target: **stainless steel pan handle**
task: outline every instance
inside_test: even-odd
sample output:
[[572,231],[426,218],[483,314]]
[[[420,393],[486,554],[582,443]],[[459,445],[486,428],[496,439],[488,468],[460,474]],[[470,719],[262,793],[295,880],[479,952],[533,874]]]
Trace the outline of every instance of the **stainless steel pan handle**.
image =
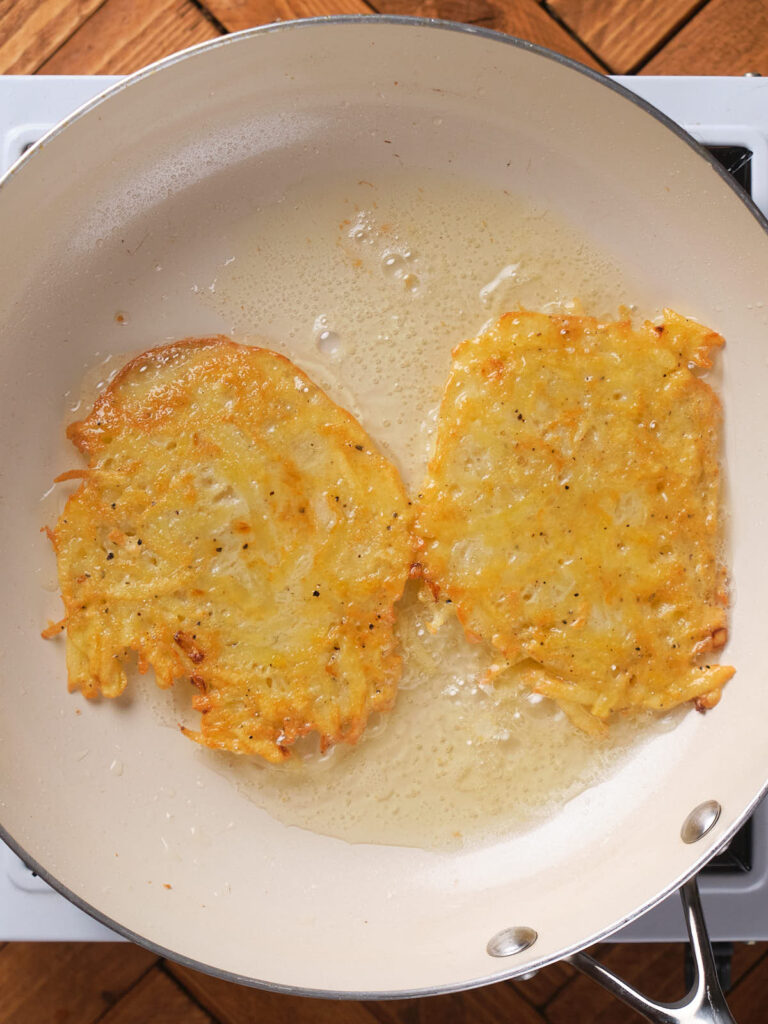
[[729,1010],[719,982],[714,958],[705,923],[696,877],[692,877],[680,890],[694,963],[694,982],[689,992],[681,1001],[670,1004],[656,1002],[647,998],[590,956],[580,952],[567,958],[568,962],[595,980],[607,990],[655,1024],[736,1024]]

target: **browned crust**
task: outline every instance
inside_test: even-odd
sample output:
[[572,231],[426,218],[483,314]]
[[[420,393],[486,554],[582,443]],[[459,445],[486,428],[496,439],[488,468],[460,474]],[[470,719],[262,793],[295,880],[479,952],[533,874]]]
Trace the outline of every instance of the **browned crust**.
[[[423,531],[424,501],[416,509],[418,563],[414,564],[413,574],[420,576],[436,598],[438,594],[447,595],[453,603],[468,640],[472,642],[482,639],[499,647],[512,664],[526,657],[537,659],[532,640],[523,645],[499,622],[495,627],[504,637],[501,642],[490,627],[482,633],[475,627],[477,620],[461,574],[455,578],[440,568],[441,561],[431,564],[429,540],[439,539],[441,551],[452,550],[446,536]],[[719,334],[669,310],[664,310],[665,322],[655,326],[646,324],[636,330],[643,333],[651,346],[658,340],[660,349],[672,354],[682,362],[704,369],[712,367],[712,353],[724,345],[724,339]],[[487,351],[484,347],[476,357],[473,352],[474,346],[498,332],[500,338],[517,320],[537,319],[550,325],[553,335],[585,333],[614,328],[633,331],[630,319],[625,318],[614,325],[603,323],[596,318],[567,315],[546,316],[521,310],[506,314],[479,337],[463,340],[453,350],[454,361],[466,358],[480,362]],[[592,732],[605,728],[591,709],[595,700],[587,695],[588,686],[582,687],[581,704],[565,699],[570,682],[550,668],[550,678],[534,687],[558,701],[575,724]],[[440,429],[455,380],[457,386],[464,381],[463,373],[454,364],[443,394],[436,444],[423,490],[431,496],[431,476],[441,473],[448,449],[457,442],[452,432],[460,428],[451,421],[444,434]],[[734,670],[726,666],[700,666],[693,659],[688,665],[689,670],[705,673],[701,683],[712,688],[689,698],[700,711],[713,707],[719,699],[721,687]],[[716,625],[704,631],[691,651],[691,658],[696,659],[706,651],[720,650],[728,639],[725,624],[715,618]],[[719,424],[722,409],[720,400],[705,381],[691,375],[688,385],[693,393],[706,397],[708,411],[715,419],[714,426]],[[478,369],[485,381],[503,384],[506,363],[491,353]],[[724,568],[719,566],[711,599],[715,607],[726,608],[728,603]],[[582,625],[585,620],[575,601],[568,622],[570,629]],[[436,482],[437,503],[446,504],[445,493]],[[672,697],[666,704],[660,695],[656,707],[668,707],[679,702]],[[670,346],[669,341],[678,342],[674,330],[680,330],[680,351]],[[528,324],[520,330],[545,330]],[[553,622],[556,629],[559,625],[559,617]]]
[[[266,717],[262,718],[264,728],[253,727],[252,743],[232,742],[222,725],[223,715],[229,713],[212,666],[218,654],[210,645],[211,638],[199,638],[182,625],[165,636],[165,629],[148,634],[136,634],[135,641],[128,637],[119,645],[124,650],[137,649],[140,672],[154,666],[159,685],[168,687],[174,679],[186,675],[199,692],[193,699],[193,706],[205,716],[201,732],[183,729],[184,734],[204,745],[262,755],[269,760],[282,760],[289,756],[291,744],[302,735],[317,730],[323,749],[338,741],[354,743],[363,732],[368,713],[372,710],[386,710],[392,706],[400,662],[387,648],[387,641],[380,641],[372,678],[381,678],[381,688],[369,693],[360,709],[361,718],[355,718],[362,692],[360,680],[371,676],[359,666],[352,665],[353,675],[341,682],[343,687],[355,685],[355,693],[344,698],[346,703],[335,726],[331,715],[330,729],[291,714],[287,703],[285,713],[271,731]],[[328,443],[341,454],[345,445],[354,448],[361,458],[375,458],[375,467],[363,472],[376,474],[382,494],[387,493],[403,524],[402,535],[407,518],[406,511],[409,504],[396,469],[376,448],[371,439],[352,415],[332,400],[298,367],[285,356],[266,348],[241,345],[223,336],[205,338],[190,338],[149,349],[133,357],[116,375],[96,401],[88,417],[71,425],[66,432],[78,449],[90,458],[89,470],[74,470],[61,476],[65,479],[83,478],[83,483],[72,498],[76,499],[88,486],[99,487],[112,470],[105,471],[99,458],[106,445],[100,443],[100,436],[109,444],[112,423],[118,431],[125,422],[140,436],[145,428],[141,399],[136,407],[136,417],[131,402],[121,390],[147,365],[160,370],[178,358],[185,364],[184,354],[208,350],[233,353],[234,357],[222,356],[222,365],[231,367],[239,381],[241,369],[246,380],[249,360],[262,354],[281,367],[275,379],[289,385],[291,395],[294,380],[302,392],[301,381],[306,385],[306,391],[323,397],[321,421],[332,425]],[[80,688],[87,697],[96,696],[100,691],[114,697],[126,683],[117,679],[113,662],[104,663],[105,675],[98,671],[97,677],[89,681],[82,674],[82,662],[87,651],[75,653],[78,672],[74,688]],[[115,552],[125,552],[129,558],[142,542],[116,528],[108,529],[116,516],[107,514],[107,540]],[[404,566],[398,592],[394,595],[393,586],[397,581],[392,575],[382,582],[382,599],[395,601],[402,594],[411,558]],[[346,631],[358,628],[357,617],[364,613],[366,624],[362,647],[366,647],[368,612],[347,603],[344,621],[350,620]],[[252,523],[237,518],[231,525],[233,535],[238,537],[237,548],[247,549],[249,544],[243,534],[252,532]],[[356,487],[354,465],[357,455],[353,452],[350,464],[348,455],[341,455],[345,465],[349,464],[350,486]],[[391,625],[395,615],[381,606],[375,618]],[[206,593],[191,583],[189,591],[193,600],[204,599]],[[158,382],[161,388],[173,375],[159,373]],[[55,531],[48,531],[55,545],[62,520]],[[174,416],[175,403],[172,386],[169,408]],[[146,421],[146,430],[151,431],[155,425],[149,416]],[[328,715],[323,713],[317,721],[328,723]],[[117,651],[107,657],[121,659],[123,655]],[[47,636],[53,635],[52,624],[46,631]],[[161,399],[159,407],[164,415],[165,407]],[[372,513],[376,519],[381,513],[374,509]],[[397,543],[398,551],[402,546],[402,537]],[[73,606],[80,609],[79,600]],[[330,665],[326,671],[334,674]],[[62,628],[68,623],[63,619]],[[370,594],[364,600],[370,602]]]

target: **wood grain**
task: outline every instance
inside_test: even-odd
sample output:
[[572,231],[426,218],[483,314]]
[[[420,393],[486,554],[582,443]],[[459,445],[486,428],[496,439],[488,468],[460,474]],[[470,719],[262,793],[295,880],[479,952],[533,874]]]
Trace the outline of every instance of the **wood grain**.
[[524,998],[538,1008],[544,1008],[578,973],[575,968],[564,962],[559,962],[539,970],[530,979],[513,983]]
[[768,4],[763,0],[711,0],[708,4],[680,30],[666,46],[641,69],[643,74],[667,75],[741,75],[752,71],[768,76]]
[[[600,947],[591,953],[599,960],[647,996],[667,1001],[681,998],[684,993],[683,958],[682,944],[663,944],[636,946],[628,944],[618,944]],[[548,1024],[622,1024],[641,1020],[636,1013],[625,1007],[589,978],[578,973],[558,994],[546,1008]]]
[[397,1000],[368,1004],[381,1024],[501,1024],[508,1021],[517,1024],[547,1024],[546,1020],[520,993],[515,984],[505,982],[465,992],[413,1000]]
[[[320,15],[370,12],[430,16],[481,25],[525,38],[597,67],[591,50],[608,69],[623,73],[638,67],[650,74],[740,74],[753,70],[768,75],[768,0],[497,0],[280,0],[0,0],[0,73],[123,73],[218,33],[217,23],[229,32],[277,20]],[[641,1019],[564,963],[547,967],[527,982],[501,984],[473,992],[428,999],[377,1003],[350,1003],[294,998],[236,986],[157,959],[152,954],[128,944],[0,943],[0,1024],[247,1024],[468,1024],[631,1024]],[[683,985],[682,944],[604,946],[595,953],[648,994],[667,1000],[681,996]],[[730,1006],[739,1024],[760,1024],[768,1018],[765,993],[768,988],[768,943],[736,945]]]
[[386,14],[411,15],[470,23],[512,35],[548,48],[601,71],[600,65],[579,42],[574,39],[534,0],[515,0],[514,4],[502,0],[422,0],[416,4],[411,0],[371,0],[378,12]]
[[262,1021],[271,1024],[376,1024],[376,1019],[364,1003],[305,998],[278,994],[233,984],[192,970],[177,964],[167,963],[167,969],[184,988],[222,1024],[251,1024]]
[[91,1024],[122,997],[159,959],[151,953],[129,943],[9,943],[0,952],[0,1024]]
[[200,1007],[159,967],[155,967],[140,981],[129,992],[116,1006],[100,1019],[99,1024],[183,1024],[210,1024],[214,1019]]
[[[685,993],[684,966],[684,945],[680,943],[634,944],[621,943],[601,946],[589,951],[600,961],[629,983],[651,998],[669,1002],[682,998]],[[625,1007],[588,977],[577,974],[549,1004],[546,1011],[548,1024],[635,1024],[639,1024],[641,1019],[636,1012]]]
[[[735,988],[757,964],[764,960],[768,954],[768,942],[734,943],[734,952],[731,971],[732,985]],[[765,964],[768,968],[768,960]]]
[[[590,951],[594,956],[647,996],[665,1002],[681,999],[685,991],[684,959],[686,946],[682,943],[660,943],[656,944],[618,944],[604,945]],[[576,973],[573,979],[565,985],[545,1009],[547,1024],[639,1024],[642,1019],[636,1012],[626,1008],[589,978]],[[732,1011],[739,1024],[762,1024],[766,1018],[756,1007],[765,1007],[765,988],[768,977],[768,943],[736,943],[732,965],[732,989],[727,998]]]
[[36,72],[47,58],[102,4],[105,0],[0,0],[0,74],[30,74]]
[[77,30],[39,69],[43,74],[128,74],[154,61],[199,42],[217,37],[221,33],[190,0],[106,0],[96,13]]
[[727,998],[732,1015],[739,1024],[762,1024],[768,1016],[766,1005],[766,991],[768,987],[768,959],[766,955],[768,944],[763,942],[750,947],[741,944],[741,952],[738,945],[734,956],[733,978],[736,983],[738,968],[744,964],[738,964],[740,952],[750,954],[763,953],[758,960],[752,962],[746,971],[738,973],[738,981]]
[[548,6],[613,72],[625,74],[630,72],[668,39],[702,5],[702,0],[665,0],[664,4],[656,0],[549,0]]
[[276,21],[329,15],[350,14],[369,14],[373,9],[363,0],[205,0],[205,7],[228,31],[236,31]]

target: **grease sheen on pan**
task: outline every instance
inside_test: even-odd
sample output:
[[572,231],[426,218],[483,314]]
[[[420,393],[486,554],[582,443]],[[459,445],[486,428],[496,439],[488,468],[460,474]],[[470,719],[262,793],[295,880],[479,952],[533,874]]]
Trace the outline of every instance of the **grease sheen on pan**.
[[64,605],[69,686],[89,696],[118,696],[126,686],[125,660],[136,651],[141,672],[151,665],[162,688],[185,676],[195,685],[194,707],[202,713],[200,731],[186,734],[208,746],[284,761],[298,736],[318,732],[322,746],[358,740],[372,711],[387,711],[393,704],[401,668],[393,634],[393,605],[402,592],[411,561],[408,503],[397,471],[375,448],[358,421],[337,406],[287,359],[268,350],[242,346],[222,337],[181,342],[154,349],[128,363],[96,402],[88,418],[69,427],[68,436],[89,459],[88,469],[63,475],[84,477],[52,532]]
[[422,572],[434,591],[453,603],[470,639],[488,641],[504,655],[492,674],[516,665],[515,674],[538,692],[555,699],[578,725],[593,731],[615,711],[636,707],[661,709],[694,699],[700,709],[714,706],[734,669],[708,662],[703,656],[725,644],[727,596],[721,553],[719,446],[720,405],[711,387],[692,370],[711,367],[710,352],[724,343],[717,333],[667,310],[662,326],[600,323],[592,318],[519,312],[507,314],[482,334],[457,346],[440,410],[437,443],[416,512]]

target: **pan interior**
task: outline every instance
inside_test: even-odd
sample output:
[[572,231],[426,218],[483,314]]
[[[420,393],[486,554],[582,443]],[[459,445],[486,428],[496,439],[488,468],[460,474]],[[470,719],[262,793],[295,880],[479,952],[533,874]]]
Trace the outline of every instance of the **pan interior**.
[[[0,726],[2,822],[13,837],[76,896],[141,936],[211,967],[268,983],[320,990],[392,992],[468,984],[548,959],[618,922],[665,890],[706,851],[681,844],[679,825],[697,803],[718,798],[725,812],[706,842],[713,849],[764,785],[767,755],[752,726],[764,713],[756,618],[768,595],[759,569],[766,485],[759,420],[765,379],[763,286],[768,263],[763,229],[709,165],[668,129],[613,90],[547,57],[489,38],[419,24],[311,23],[229,39],[137,79],[86,113],[32,155],[0,189],[0,288],[5,500],[0,507],[4,551],[3,682],[11,711]],[[739,670],[717,711],[705,717],[690,714],[583,759],[552,739],[563,724],[534,717],[517,771],[500,741],[481,752],[486,779],[496,780],[492,839],[445,848],[446,832],[477,831],[476,823],[449,819],[469,812],[460,772],[478,770],[472,745],[447,758],[453,771],[441,806],[430,784],[431,748],[415,753],[408,728],[392,724],[323,770],[331,801],[296,801],[290,780],[265,788],[260,771],[193,747],[174,727],[186,703],[137,685],[118,701],[88,704],[66,694],[62,647],[38,640],[40,627],[58,615],[51,555],[38,531],[60,508],[64,493],[49,490],[53,475],[73,465],[62,427],[125,356],[174,338],[222,331],[285,351],[356,415],[415,485],[420,477],[452,346],[510,303],[562,310],[577,299],[589,313],[615,315],[621,303],[652,316],[666,304],[712,325],[728,338],[718,385],[725,407],[730,543],[735,595],[729,659]],[[501,928],[533,926],[540,938],[511,965],[488,958],[486,944]],[[525,776],[556,796],[559,811],[532,818],[524,806]],[[401,722],[439,706],[444,685],[418,707],[420,688],[404,692]],[[365,792],[374,799],[353,829],[338,808]],[[385,822],[408,783],[413,789],[411,823]],[[461,712],[473,739],[482,693]],[[356,758],[368,765],[352,785],[342,769]],[[430,833],[420,849],[416,826]]]
[[[217,310],[236,336],[286,352],[358,417],[398,465],[413,495],[418,491],[433,438],[436,413],[454,344],[509,308],[571,309],[577,304],[609,316],[641,294],[639,283],[625,281],[613,263],[553,213],[473,180],[422,169],[389,173],[372,166],[345,181],[336,173],[290,187],[272,205],[240,214],[229,232],[231,251],[213,282],[200,282],[195,293],[205,306]],[[398,629],[405,667],[396,711],[375,721],[357,748],[340,746],[320,759],[312,742],[303,767],[294,760],[279,772],[239,757],[208,759],[246,795],[281,820],[348,840],[443,848],[528,826],[610,771],[649,734],[673,727],[680,714],[619,725],[607,740],[597,741],[573,729],[555,706],[530,694],[521,699],[515,689],[481,683],[495,659],[489,647],[469,644],[451,608],[435,635],[435,609],[413,585],[399,606]],[[183,689],[170,716],[188,713],[189,694]]]

